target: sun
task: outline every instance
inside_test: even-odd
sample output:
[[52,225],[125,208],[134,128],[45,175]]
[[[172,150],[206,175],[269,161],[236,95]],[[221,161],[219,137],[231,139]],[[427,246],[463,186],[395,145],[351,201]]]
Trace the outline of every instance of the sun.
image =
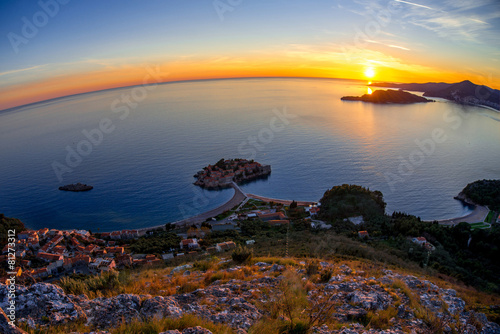
[[365,77],[369,78],[373,78],[375,75],[375,71],[373,67],[369,67],[367,68],[366,68],[364,73]]

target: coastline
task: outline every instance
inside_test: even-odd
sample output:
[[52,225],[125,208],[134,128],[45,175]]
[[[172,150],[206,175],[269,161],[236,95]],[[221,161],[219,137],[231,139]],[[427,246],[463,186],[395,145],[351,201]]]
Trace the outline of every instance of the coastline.
[[[273,202],[286,205],[289,205],[293,200],[278,199],[265,197],[257,195],[246,193],[234,182],[231,182],[230,186],[235,190],[233,197],[228,201],[220,206],[192,217],[170,223],[175,225],[178,228],[188,225],[201,223],[226,211],[231,209],[237,205],[241,204],[244,200],[249,198],[261,200],[267,202]],[[155,230],[159,228],[165,229],[165,224],[149,227],[137,229],[139,235],[141,236],[145,234],[149,231]],[[308,206],[313,204],[317,204],[317,202],[309,201],[296,201],[298,206]]]
[[[192,217],[170,223],[178,228],[193,224],[201,223],[226,211],[231,209],[235,206],[241,203],[247,196],[235,182],[231,182],[230,186],[235,190],[233,197],[228,201],[220,206]],[[160,228],[165,229],[165,224],[156,226],[137,229],[139,234],[140,235],[144,235],[149,231],[154,230]]]
[[[176,226],[176,228],[181,228],[193,224],[199,224],[224,212],[242,203],[248,199],[254,199],[281,204],[287,205],[291,204],[294,200],[279,199],[266,197],[243,192],[243,190],[233,181],[229,184],[235,191],[235,192],[231,199],[218,207],[191,217],[169,223]],[[429,222],[437,221],[440,225],[453,226],[463,222],[470,223],[468,224],[484,221],[490,210],[486,206],[474,205],[473,211],[466,215],[458,217],[438,220],[426,220]],[[139,236],[145,235],[149,231],[155,230],[159,228],[165,229],[166,222],[165,224],[137,229]],[[309,201],[295,201],[298,206],[304,206],[315,205],[319,202]]]
[[470,224],[484,221],[489,212],[489,210],[486,206],[476,205],[475,204],[474,210],[470,213],[464,216],[460,217],[445,219],[441,220],[437,220],[438,223],[442,225],[453,226],[462,222],[465,222]]

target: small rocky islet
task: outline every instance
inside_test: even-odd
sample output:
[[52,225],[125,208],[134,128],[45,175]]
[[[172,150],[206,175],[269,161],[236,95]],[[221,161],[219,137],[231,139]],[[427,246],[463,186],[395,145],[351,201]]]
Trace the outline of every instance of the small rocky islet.
[[75,183],[77,184],[71,184],[59,187],[58,189],[62,191],[66,191],[79,192],[88,191],[93,189],[93,186],[92,186],[85,184],[79,183]]

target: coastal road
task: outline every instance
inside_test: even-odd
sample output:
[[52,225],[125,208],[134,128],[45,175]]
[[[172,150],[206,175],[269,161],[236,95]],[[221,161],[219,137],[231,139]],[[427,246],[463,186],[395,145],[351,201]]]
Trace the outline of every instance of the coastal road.
[[235,191],[234,195],[229,201],[218,207],[209,211],[200,214],[196,216],[192,217],[179,221],[172,223],[179,227],[183,227],[194,224],[200,224],[208,219],[216,216],[226,211],[231,209],[239,204],[246,199],[246,195],[241,189],[238,185],[233,182],[232,181],[231,186]]
[[461,217],[442,220],[439,220],[438,223],[444,225],[452,225],[450,226],[456,225],[462,222],[471,223],[483,222],[488,214],[490,210],[486,207],[477,205],[473,211],[469,214],[465,216]]
[[[293,202],[291,201],[293,200],[288,200],[269,198],[265,197],[251,194],[245,194],[250,198],[261,200],[267,202],[272,202],[281,204],[288,205]],[[314,204],[315,204],[318,202],[302,201],[296,201],[298,206],[308,206]]]

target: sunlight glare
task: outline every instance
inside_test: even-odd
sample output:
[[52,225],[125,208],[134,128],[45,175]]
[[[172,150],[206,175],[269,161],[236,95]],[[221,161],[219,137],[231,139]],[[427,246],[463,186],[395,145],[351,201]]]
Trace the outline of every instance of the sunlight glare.
[[373,78],[375,75],[375,71],[373,67],[370,67],[365,70],[364,75],[368,78]]

